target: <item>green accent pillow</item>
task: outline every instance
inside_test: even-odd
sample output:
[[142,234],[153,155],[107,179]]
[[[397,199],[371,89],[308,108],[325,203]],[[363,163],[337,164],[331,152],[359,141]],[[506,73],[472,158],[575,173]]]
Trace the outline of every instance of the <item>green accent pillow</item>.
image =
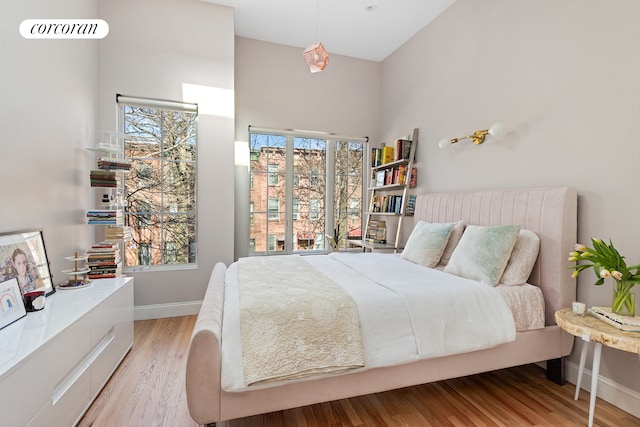
[[520,225],[492,226],[482,226],[468,225],[465,230],[444,271],[448,273],[474,280],[493,286],[497,284],[503,274],[519,233]]
[[401,257],[417,264],[432,268],[438,264],[446,246],[453,227],[456,223],[428,223],[424,221],[419,221],[415,226],[401,254]]

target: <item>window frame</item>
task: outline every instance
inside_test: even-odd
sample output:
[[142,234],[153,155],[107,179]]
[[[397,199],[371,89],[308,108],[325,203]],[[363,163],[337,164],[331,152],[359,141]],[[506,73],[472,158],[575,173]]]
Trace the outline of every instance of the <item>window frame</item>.
[[[156,212],[144,211],[138,212],[137,217],[142,219],[141,227],[150,229],[153,216],[159,216],[163,218],[158,226],[161,239],[156,243],[146,240],[140,240],[136,256],[137,265],[125,265],[127,255],[123,252],[122,257],[123,271],[129,272],[155,270],[174,270],[187,268],[192,269],[198,267],[198,234],[199,230],[198,221],[198,176],[199,116],[197,104],[157,99],[126,96],[118,94],[116,98],[118,131],[123,139],[123,153],[127,159],[136,160],[142,160],[146,158],[131,158],[126,156],[125,144],[126,140],[133,141],[140,138],[125,133],[125,108],[130,107],[139,107],[160,110],[165,114],[180,112],[193,114],[193,121],[189,123],[193,130],[189,135],[192,151],[191,158],[180,157],[176,159],[161,157],[156,158],[150,157],[146,159],[161,162],[160,170],[168,170],[166,184],[163,179],[158,185],[163,196],[162,209]],[[167,168],[167,164],[190,163],[193,170],[193,182],[189,184],[193,189],[193,193],[189,195],[192,200],[188,210],[179,211],[177,202],[164,201],[165,185],[175,184],[176,178],[171,168]],[[184,217],[193,231],[188,234],[188,240],[185,244],[186,254],[186,262],[177,263],[172,259],[167,262],[166,251],[167,244],[173,245],[175,253],[168,258],[177,257],[179,250],[175,240],[171,239],[169,234],[165,240],[165,219]],[[153,250],[160,252],[160,262],[153,264]],[[130,216],[128,209],[124,210],[125,224],[129,225]],[[164,140],[164,135],[157,140],[162,144]],[[140,165],[149,165],[141,161]],[[142,258],[150,262],[143,263]],[[142,176],[142,180],[150,178]]]
[[[322,141],[326,144],[324,171],[314,170],[303,174],[310,175],[306,179],[314,179],[318,182],[325,181],[325,187],[324,198],[318,199],[319,209],[311,212],[311,203],[305,202],[310,205],[304,214],[318,218],[323,212],[325,234],[333,234],[340,216],[334,210],[335,189],[338,184],[335,178],[344,174],[341,172],[338,176],[336,154],[339,144],[346,143],[351,147],[351,143],[362,144],[354,150],[362,150],[358,160],[362,163],[358,166],[361,171],[358,184],[360,191],[355,198],[359,204],[359,231],[363,234],[365,217],[364,207],[367,193],[369,148],[368,137],[343,136],[322,132],[296,131],[276,129],[260,128],[253,126],[249,126],[249,148],[253,156],[252,160],[258,161],[257,151],[253,146],[253,134],[281,137],[285,138],[285,172],[280,171],[279,175],[284,177],[285,190],[284,207],[280,206],[279,214],[284,215],[285,229],[284,250],[279,250],[281,241],[276,241],[276,250],[269,249],[268,240],[265,245],[266,250],[257,252],[249,250],[248,256],[300,253],[327,253],[324,235],[315,239],[314,250],[299,250],[295,248],[298,239],[294,229],[293,223],[300,220],[302,204],[298,198],[298,209],[296,213],[293,192],[293,187],[296,181],[300,182],[300,172],[296,169],[294,161],[294,152],[295,148],[293,142],[294,138],[303,138]],[[267,175],[267,183],[270,175],[274,173],[267,162],[267,168],[263,166],[254,170],[250,165],[249,173],[250,189],[255,192],[253,176],[259,172]],[[264,212],[254,213],[256,219],[254,224],[258,224],[258,215],[267,215],[266,237],[274,232],[268,224],[273,221],[267,217],[270,215],[268,205]],[[345,241],[357,234],[350,234],[354,230],[352,221],[345,226]],[[274,187],[269,184],[261,197],[269,198],[269,187]],[[349,220],[353,220],[352,209],[348,209],[346,213]],[[254,230],[249,226],[249,239],[255,238]],[[346,176],[355,176],[347,171]],[[350,204],[354,195],[349,195]],[[280,146],[278,142],[274,147]]]

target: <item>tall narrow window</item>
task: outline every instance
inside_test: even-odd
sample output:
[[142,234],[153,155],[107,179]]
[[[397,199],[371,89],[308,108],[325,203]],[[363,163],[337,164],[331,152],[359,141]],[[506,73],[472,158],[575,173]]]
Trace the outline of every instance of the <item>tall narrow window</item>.
[[132,229],[132,243],[125,245],[125,267],[133,268],[143,265],[156,266],[196,263],[196,210],[197,106],[193,104],[117,96],[120,132],[124,133],[125,157],[131,159],[132,165],[131,170],[125,177],[125,194],[126,200],[125,223]]
[[307,134],[294,131],[281,131],[250,128],[250,175],[251,179],[250,202],[253,207],[253,222],[249,237],[252,242],[252,253],[263,254],[275,251],[287,253],[320,250],[325,250],[325,234],[334,235],[340,247],[348,247],[348,239],[361,239],[364,160],[363,156],[367,143],[365,138],[343,137],[319,133]]

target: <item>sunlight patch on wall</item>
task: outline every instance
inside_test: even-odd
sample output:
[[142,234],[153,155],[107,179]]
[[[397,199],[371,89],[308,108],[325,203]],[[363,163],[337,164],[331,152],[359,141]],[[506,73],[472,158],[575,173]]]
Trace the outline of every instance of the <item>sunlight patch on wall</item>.
[[234,95],[234,90],[193,84],[183,83],[183,102],[190,102],[198,104],[198,113],[201,115],[209,115],[234,119],[235,114]]
[[249,145],[247,141],[235,141],[235,166],[244,166],[249,167],[250,158]]

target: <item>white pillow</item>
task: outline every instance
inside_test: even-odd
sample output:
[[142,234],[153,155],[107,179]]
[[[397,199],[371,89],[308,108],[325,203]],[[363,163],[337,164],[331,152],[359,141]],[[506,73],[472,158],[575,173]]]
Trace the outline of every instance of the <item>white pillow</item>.
[[510,286],[522,285],[527,282],[538,256],[540,244],[540,239],[533,231],[522,229],[520,231],[512,252],[501,279],[498,283]]
[[451,231],[449,239],[440,260],[439,265],[446,266],[450,260],[451,256],[462,236],[465,228],[465,225],[461,219],[454,226]]
[[438,264],[450,236],[454,223],[428,223],[424,221],[419,221],[415,226],[401,254],[401,257],[417,264],[432,268]]
[[448,264],[444,269],[445,272],[481,282],[494,287],[501,278],[512,251],[520,229],[520,225],[490,226],[482,226],[468,225],[465,230]]

